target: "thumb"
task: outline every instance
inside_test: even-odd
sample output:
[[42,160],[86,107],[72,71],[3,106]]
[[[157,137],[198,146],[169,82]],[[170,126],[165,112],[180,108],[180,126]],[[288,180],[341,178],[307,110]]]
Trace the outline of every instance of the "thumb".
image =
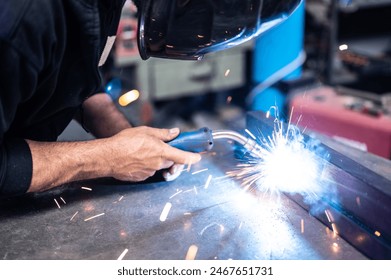
[[178,128],[173,128],[169,129],[154,129],[150,131],[150,135],[154,136],[161,140],[165,142],[172,140],[178,136],[180,132],[180,129]]

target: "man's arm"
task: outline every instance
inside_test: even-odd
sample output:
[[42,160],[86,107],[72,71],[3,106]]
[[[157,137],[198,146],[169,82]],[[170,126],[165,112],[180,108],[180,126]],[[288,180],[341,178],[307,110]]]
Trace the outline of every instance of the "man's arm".
[[109,95],[103,93],[99,93],[101,94],[96,94],[84,101],[83,106],[82,116],[79,117],[78,120],[85,127],[95,136],[98,138],[104,138],[112,136],[123,130],[123,129],[130,128],[131,126],[125,117],[115,106]]
[[[123,114],[117,109],[109,95],[103,93],[96,94],[87,99],[83,104],[82,118],[79,118],[79,122],[90,131],[98,138],[103,138],[112,136],[124,129],[131,127],[131,126]],[[174,163],[169,169],[165,170],[162,174],[166,181],[170,181],[176,179],[180,174],[184,168],[183,164]]]
[[33,173],[31,183],[28,192],[41,191],[70,182],[95,178],[110,177],[125,181],[141,181],[153,175],[158,170],[169,168],[174,164],[194,164],[201,159],[200,155],[176,149],[165,143],[176,137],[179,133],[179,129],[159,129],[147,127],[127,128],[111,137],[83,142],[39,142],[27,140],[31,151],[33,164]]
[[80,142],[39,142],[27,140],[31,152],[33,164],[32,179],[28,192],[34,192],[46,190],[66,183],[83,180],[106,177],[111,177],[125,181],[142,181],[155,174],[157,170],[168,169],[165,173],[165,177],[179,171],[184,164],[194,164],[201,159],[200,155],[179,150],[172,147],[165,143],[175,138],[179,133],[179,129],[159,129],[147,127],[132,128],[121,112],[117,109],[108,95],[104,94],[96,94],[85,101],[83,105],[84,111],[83,120],[85,125],[93,134],[102,139]]

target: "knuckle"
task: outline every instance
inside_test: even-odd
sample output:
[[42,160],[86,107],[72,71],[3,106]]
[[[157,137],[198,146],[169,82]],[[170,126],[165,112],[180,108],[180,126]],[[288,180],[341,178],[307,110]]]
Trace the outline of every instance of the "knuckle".
[[148,127],[143,125],[144,126],[140,126],[139,129],[142,130],[148,130],[149,128]]

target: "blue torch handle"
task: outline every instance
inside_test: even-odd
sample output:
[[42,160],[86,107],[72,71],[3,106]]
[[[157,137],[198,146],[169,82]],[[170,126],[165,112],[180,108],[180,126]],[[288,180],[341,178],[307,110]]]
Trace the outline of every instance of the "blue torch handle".
[[212,132],[209,128],[205,127],[195,131],[185,132],[180,133],[177,137],[169,142],[167,143],[172,146],[179,149],[191,152],[202,152],[211,150],[213,146],[213,139]]

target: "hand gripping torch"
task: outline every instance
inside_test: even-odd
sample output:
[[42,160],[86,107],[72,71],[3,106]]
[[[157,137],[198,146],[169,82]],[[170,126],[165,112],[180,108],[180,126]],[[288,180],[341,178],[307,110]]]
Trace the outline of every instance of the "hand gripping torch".
[[244,147],[252,156],[260,158],[262,155],[261,151],[262,149],[257,142],[250,138],[244,136],[237,132],[229,130],[213,130],[213,131],[206,127],[200,129],[195,131],[185,132],[180,133],[179,136],[167,143],[172,146],[179,149],[192,152],[201,152],[208,151],[212,149],[214,144],[214,140],[223,139],[227,139],[232,140],[238,143]]

